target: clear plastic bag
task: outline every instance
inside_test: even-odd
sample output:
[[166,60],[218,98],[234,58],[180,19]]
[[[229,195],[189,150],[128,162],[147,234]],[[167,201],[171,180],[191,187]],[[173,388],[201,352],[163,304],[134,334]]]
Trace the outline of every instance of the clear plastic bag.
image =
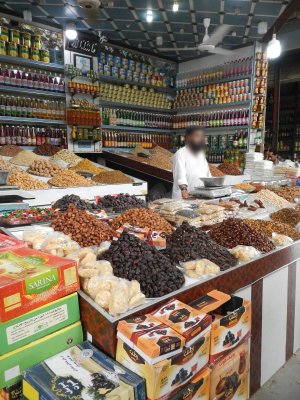
[[61,233],[54,232],[46,237],[44,241],[41,246],[41,250],[49,254],[64,257],[75,252],[76,251],[80,249],[80,247],[78,243],[72,240],[67,236]]
[[188,261],[186,262],[182,262],[181,265],[184,269],[186,275],[192,278],[196,278],[196,279],[201,277],[215,275],[219,273],[220,271],[220,267],[211,261],[207,259],[197,259],[195,260]]
[[293,243],[293,239],[285,235],[275,233],[274,231],[272,234],[272,240],[275,246],[278,247],[285,246],[290,244]]
[[38,229],[25,230],[23,233],[22,238],[26,243],[29,247],[31,247],[36,250],[40,250],[43,242],[44,242],[47,237],[48,236],[53,233],[53,229],[51,228],[44,229],[42,228],[36,228]]
[[239,245],[229,250],[232,255],[239,261],[242,262],[249,261],[254,258],[258,257],[261,253],[255,248],[253,246],[249,246]]

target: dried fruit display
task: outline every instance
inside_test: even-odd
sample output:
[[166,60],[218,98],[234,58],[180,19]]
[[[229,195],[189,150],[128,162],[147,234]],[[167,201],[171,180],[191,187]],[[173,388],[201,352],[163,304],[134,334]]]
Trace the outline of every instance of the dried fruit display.
[[15,171],[10,173],[8,177],[7,182],[9,185],[14,185],[19,187],[20,189],[25,190],[27,190],[48,189],[49,187],[46,183],[32,177],[27,173],[23,171],[22,171],[15,170]]
[[222,222],[220,225],[219,225],[209,231],[209,236],[218,243],[223,246],[230,249],[239,245],[252,246],[261,252],[265,253],[271,251],[276,247],[274,245],[268,237],[262,234],[245,223],[240,219],[230,218]]
[[101,172],[105,171],[105,169],[99,167],[89,160],[87,159],[82,159],[81,161],[69,169],[76,171],[84,172],[88,172],[92,174],[98,174]]
[[97,204],[93,202],[89,202],[82,199],[78,196],[73,194],[69,195],[66,195],[61,198],[54,203],[53,206],[54,209],[58,209],[61,211],[66,211],[68,208],[70,204],[72,204],[78,209],[83,210],[87,210],[91,211],[98,210],[101,208]]
[[242,174],[239,168],[234,165],[230,163],[223,163],[216,167],[226,175],[242,175]]
[[35,150],[34,151],[36,154],[44,156],[52,156],[61,150],[62,150],[62,148],[55,146],[49,143],[44,143],[44,144],[37,146]]
[[42,160],[35,160],[29,167],[28,171],[29,173],[34,175],[48,177],[52,177],[62,172],[64,170],[52,162],[49,161],[44,159],[40,159]]
[[296,226],[300,221],[300,211],[296,209],[290,208],[284,208],[280,210],[271,214],[270,213],[270,218],[274,221],[281,223],[290,224],[288,225]]
[[92,178],[93,181],[100,184],[113,184],[130,183],[134,182],[134,180],[126,175],[122,172],[118,170],[105,170],[100,173]]
[[39,160],[42,158],[31,151],[25,150],[23,150],[13,157],[10,161],[12,164],[24,166],[30,166],[35,160]]
[[114,275],[130,280],[136,280],[140,283],[141,291],[148,297],[159,297],[167,294],[179,289],[183,285],[185,280],[182,272],[166,257],[154,247],[147,244],[136,237],[127,233],[122,233],[121,237],[117,241],[113,241],[110,247],[106,252],[99,256],[99,259],[104,259],[108,261],[112,264]]
[[16,145],[5,145],[0,147],[0,155],[8,157],[13,157],[23,150],[22,148]]
[[219,169],[213,165],[211,164],[209,164],[209,167],[211,175],[216,177],[221,176],[225,176],[225,174]]
[[87,186],[91,186],[94,184],[93,183],[82,176],[71,170],[65,170],[51,178],[48,182],[49,183],[54,186],[61,187],[72,187]]
[[255,229],[261,233],[269,237],[270,238],[272,238],[272,233],[276,232],[274,233],[285,235],[293,239],[294,240],[299,240],[300,238],[300,232],[299,232],[290,225],[282,222],[273,221],[269,221],[253,219],[244,219],[243,221],[248,224],[251,228]]

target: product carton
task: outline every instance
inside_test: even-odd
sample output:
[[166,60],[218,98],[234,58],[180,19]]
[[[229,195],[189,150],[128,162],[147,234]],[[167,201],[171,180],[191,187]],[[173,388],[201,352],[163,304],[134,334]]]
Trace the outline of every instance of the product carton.
[[179,391],[199,371],[207,364],[209,359],[210,337],[210,332],[206,332],[203,336],[198,339],[192,346],[185,348],[178,354],[161,361],[155,364],[150,364],[131,347],[119,339],[117,347],[116,360],[121,364],[145,379],[146,383],[148,400],[162,400],[173,399],[173,395]]
[[148,235],[149,235],[150,229],[146,227],[140,227],[136,226],[126,223],[119,228],[115,230],[114,234],[114,238],[119,238],[124,231],[125,231],[130,234],[137,237],[141,240],[143,241],[147,239]]
[[4,251],[13,250],[19,248],[26,247],[26,243],[13,237],[3,234],[0,233],[0,252]]
[[249,368],[250,362],[249,351],[250,339],[248,339],[242,343],[219,360],[216,363],[212,368],[211,377],[210,396],[210,400],[249,400]]
[[195,342],[200,335],[202,335],[205,330],[210,329],[212,319],[210,315],[205,314],[175,299],[171,299],[169,302],[156,311],[151,314],[163,323],[170,327],[181,335],[185,338],[185,345],[189,346]]
[[209,400],[210,396],[210,376],[211,370],[208,368],[204,368],[202,371],[198,372],[184,388],[174,396],[173,395],[172,400]]
[[150,315],[145,315],[147,316],[136,317],[120,321],[118,324],[118,330],[117,337],[124,341],[127,345],[133,349],[150,364],[154,364],[173,355],[180,353],[185,343],[184,337],[179,334],[168,326],[162,323],[157,319]]
[[21,400],[23,399],[22,382],[22,381],[19,382],[13,385],[0,389],[0,400]]
[[50,400],[54,399],[69,400],[119,399],[126,400],[146,400],[146,395],[145,384],[144,380],[101,352],[88,342],[83,343],[72,347],[36,365],[25,372],[23,383],[23,392],[25,397],[29,400]]
[[18,317],[0,324],[0,355],[10,352],[33,341],[37,340],[42,337],[52,333],[76,322],[80,319],[78,299],[77,292],[70,295],[52,302]]
[[27,369],[47,358],[76,344],[82,342],[82,329],[80,321],[76,323],[30,343],[11,352],[4,355],[0,356],[0,388],[1,388],[11,385],[20,381],[22,373]]
[[7,321],[35,309],[52,301],[74,292],[79,288],[79,282],[77,272],[76,262],[68,259],[55,256],[24,247],[15,250],[7,251],[0,253],[0,322]]
[[251,302],[236,296],[231,296],[221,292],[214,290],[201,298],[193,301],[190,305],[202,312],[208,312],[212,315],[213,319],[211,327],[211,340],[210,363],[213,363],[233,349],[240,343],[247,338],[250,337],[251,329]]

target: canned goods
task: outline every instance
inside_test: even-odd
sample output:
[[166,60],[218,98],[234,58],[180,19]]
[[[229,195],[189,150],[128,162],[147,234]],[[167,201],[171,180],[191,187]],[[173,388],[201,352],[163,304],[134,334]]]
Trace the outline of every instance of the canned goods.
[[4,40],[0,40],[0,54],[2,55],[6,55],[6,42]]
[[37,49],[40,50],[41,50],[42,46],[42,40],[40,35],[34,35],[32,38],[32,47]]
[[9,31],[8,27],[2,25],[1,27],[0,25],[0,40],[7,42],[9,41]]
[[17,44],[14,42],[9,42],[8,45],[8,55],[13,57],[17,57],[18,55],[18,51]]
[[113,56],[112,54],[106,54],[106,65],[111,66],[113,66],[114,65]]
[[104,65],[104,75],[107,76],[111,76],[111,69],[109,65]]
[[10,42],[13,42],[17,44],[20,44],[20,31],[16,29],[11,29],[10,32]]
[[29,59],[29,50],[27,46],[25,45],[20,45],[19,48],[19,57],[25,59]]
[[43,62],[50,63],[50,52],[47,50],[42,50],[40,51],[41,61]]
[[29,32],[23,31],[21,34],[21,44],[30,48],[32,44],[31,35]]
[[120,56],[115,55],[113,58],[113,63],[114,67],[116,67],[120,68],[121,66],[121,60]]
[[34,47],[32,47],[31,50],[31,59],[35,60],[36,61],[40,61],[40,50],[38,48]]
[[119,78],[119,71],[118,67],[112,67],[111,69],[111,73],[114,78]]

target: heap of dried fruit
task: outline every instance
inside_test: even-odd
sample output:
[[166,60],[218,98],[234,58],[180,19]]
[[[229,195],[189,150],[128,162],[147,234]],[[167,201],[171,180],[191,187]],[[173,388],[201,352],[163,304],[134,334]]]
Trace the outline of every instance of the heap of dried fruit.
[[278,234],[282,234],[287,236],[293,239],[294,240],[299,240],[300,238],[300,232],[299,232],[290,225],[281,222],[271,221],[252,219],[244,219],[243,221],[252,228],[269,237],[270,238],[272,238],[272,233],[274,232]]
[[213,165],[211,164],[209,164],[209,167],[211,175],[215,177],[222,176],[226,175],[219,169]]
[[293,201],[297,198],[300,198],[300,187],[267,187],[279,196],[284,198],[285,199],[289,202],[295,202]]
[[235,164],[229,163],[223,163],[216,167],[226,175],[242,175],[242,174],[239,168],[234,165]]
[[274,221],[287,224],[294,226],[296,226],[300,221],[300,211],[296,209],[290,208],[284,208],[280,210],[271,214],[270,213],[270,218]]
[[51,178],[48,182],[49,183],[54,186],[63,187],[72,187],[87,186],[91,186],[94,184],[93,183],[82,176],[71,170],[64,170],[59,174],[58,174]]
[[34,151],[36,154],[44,156],[52,156],[61,150],[62,150],[62,148],[55,146],[49,143],[44,143],[44,144],[37,146],[35,150]]
[[118,170],[106,170],[93,177],[92,178],[93,181],[100,184],[115,184],[120,183],[118,184],[125,183],[130,183],[134,182],[132,178],[129,177],[122,172]]
[[13,157],[23,150],[22,148],[16,145],[5,145],[1,147],[0,148],[0,155],[8,157]]
[[28,171],[29,173],[34,175],[48,177],[52,177],[62,172],[64,170],[53,162],[43,159],[40,160],[35,160],[29,167]]
[[94,163],[87,159],[82,159],[81,161],[69,169],[75,170],[73,171],[88,172],[92,174],[98,174],[101,172],[105,171],[103,168],[97,167]]
[[27,190],[48,189],[49,187],[46,183],[32,177],[27,173],[23,171],[22,171],[15,170],[15,171],[10,173],[7,182],[10,185],[14,185],[19,187],[20,189],[25,190]]

